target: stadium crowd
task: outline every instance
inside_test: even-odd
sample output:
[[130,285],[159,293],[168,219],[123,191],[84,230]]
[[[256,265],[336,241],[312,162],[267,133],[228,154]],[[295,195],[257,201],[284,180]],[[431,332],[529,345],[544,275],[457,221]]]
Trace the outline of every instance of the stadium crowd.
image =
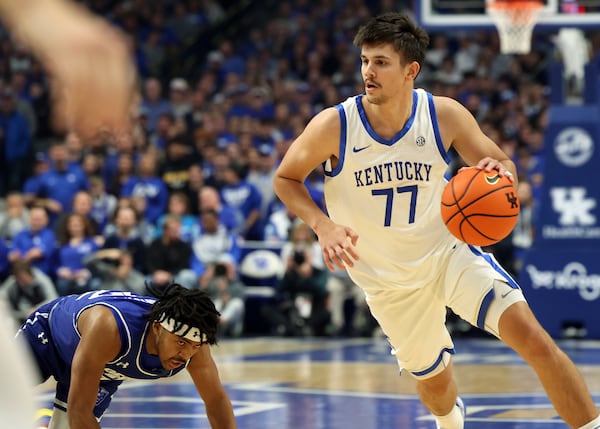
[[[116,136],[102,134],[85,142],[72,132],[62,136],[52,132],[47,75],[36,60],[4,31],[0,31],[0,195],[3,203],[0,220],[0,291],[12,308],[16,319],[21,321],[30,309],[57,296],[104,288],[123,289],[143,293],[146,280],[162,285],[174,280],[190,288],[207,288],[222,310],[223,331],[235,336],[243,333],[245,288],[239,269],[244,251],[261,241],[280,248],[292,240],[289,234],[298,221],[275,197],[271,183],[274,170],[290,143],[317,111],[363,91],[358,52],[351,42],[355,29],[373,15],[388,10],[412,10],[410,1],[328,0],[315,3],[307,0],[267,1],[258,8],[249,3],[208,0],[117,1],[91,0],[84,3],[123,30],[128,36],[140,76],[139,96],[131,110],[132,132]],[[496,32],[432,33],[431,46],[416,84],[433,93],[457,98],[476,117],[485,132],[513,157],[519,168],[522,215],[512,236],[490,249],[516,275],[524,253],[533,240],[537,204],[543,184],[543,146],[549,99],[548,65],[557,55],[550,35],[536,34],[531,54],[501,55]],[[346,277],[327,273],[317,254],[301,256],[293,250],[285,253],[282,277],[289,288],[292,267],[308,262],[304,276],[315,279],[315,315],[306,319],[320,323],[298,331],[276,322],[273,333],[369,334],[373,327],[363,316],[360,327],[348,320],[360,303]],[[317,171],[307,180],[314,199],[325,209],[322,194],[322,172]],[[297,296],[276,292],[277,306],[298,304]],[[453,170],[460,168],[460,160],[454,159]],[[358,305],[347,305],[349,295]]]

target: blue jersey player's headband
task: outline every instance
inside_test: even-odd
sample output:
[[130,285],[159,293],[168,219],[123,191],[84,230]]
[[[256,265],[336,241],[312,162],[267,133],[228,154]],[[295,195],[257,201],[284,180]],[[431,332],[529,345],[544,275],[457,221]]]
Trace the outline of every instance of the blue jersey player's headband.
[[206,333],[201,332],[199,328],[190,326],[184,323],[178,322],[174,319],[167,316],[163,313],[159,319],[160,325],[171,333],[195,342],[199,342],[202,344],[209,342]]

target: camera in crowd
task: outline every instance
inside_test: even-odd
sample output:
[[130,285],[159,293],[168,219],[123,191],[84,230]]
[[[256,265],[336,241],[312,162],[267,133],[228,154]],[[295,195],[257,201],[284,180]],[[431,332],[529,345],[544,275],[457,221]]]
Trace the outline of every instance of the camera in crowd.
[[221,263],[217,263],[214,268],[214,276],[217,277],[226,277],[227,275],[227,269],[226,265]]
[[293,254],[293,260],[294,264],[298,265],[302,265],[305,262],[306,258],[304,251],[300,250],[295,250]]

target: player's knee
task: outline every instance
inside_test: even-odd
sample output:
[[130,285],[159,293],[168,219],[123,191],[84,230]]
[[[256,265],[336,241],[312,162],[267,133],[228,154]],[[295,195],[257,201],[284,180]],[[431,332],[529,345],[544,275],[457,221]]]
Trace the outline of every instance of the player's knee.
[[445,397],[448,391],[453,388],[452,386],[453,382],[452,373],[447,367],[445,370],[431,378],[422,379],[418,379],[416,387],[420,396],[439,397]]

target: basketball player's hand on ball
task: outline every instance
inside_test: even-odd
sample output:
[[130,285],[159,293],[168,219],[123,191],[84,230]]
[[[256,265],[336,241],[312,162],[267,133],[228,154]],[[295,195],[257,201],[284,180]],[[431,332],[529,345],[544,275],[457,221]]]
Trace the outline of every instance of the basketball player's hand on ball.
[[[511,182],[514,182],[514,178],[512,173],[499,161],[490,157],[485,157],[479,161],[475,168],[483,170],[487,172],[490,172],[494,170],[497,170],[500,176],[508,178]],[[472,168],[470,167],[462,167],[465,168]]]
[[358,235],[355,231],[348,227],[332,223],[318,232],[318,236],[321,247],[323,253],[324,261],[330,271],[335,271],[336,267],[343,270],[348,266],[354,266],[354,260],[360,259],[356,251],[355,246],[358,239]]
[[50,76],[51,80],[53,119],[55,128],[59,131],[74,131],[82,138],[94,137],[101,129],[117,132],[129,130],[129,116],[136,84],[136,74],[125,36],[103,19],[94,15],[73,1],[43,1],[34,7],[26,8],[27,2],[23,3],[27,18],[21,18],[23,11],[15,14],[13,23],[18,39],[34,52]]

